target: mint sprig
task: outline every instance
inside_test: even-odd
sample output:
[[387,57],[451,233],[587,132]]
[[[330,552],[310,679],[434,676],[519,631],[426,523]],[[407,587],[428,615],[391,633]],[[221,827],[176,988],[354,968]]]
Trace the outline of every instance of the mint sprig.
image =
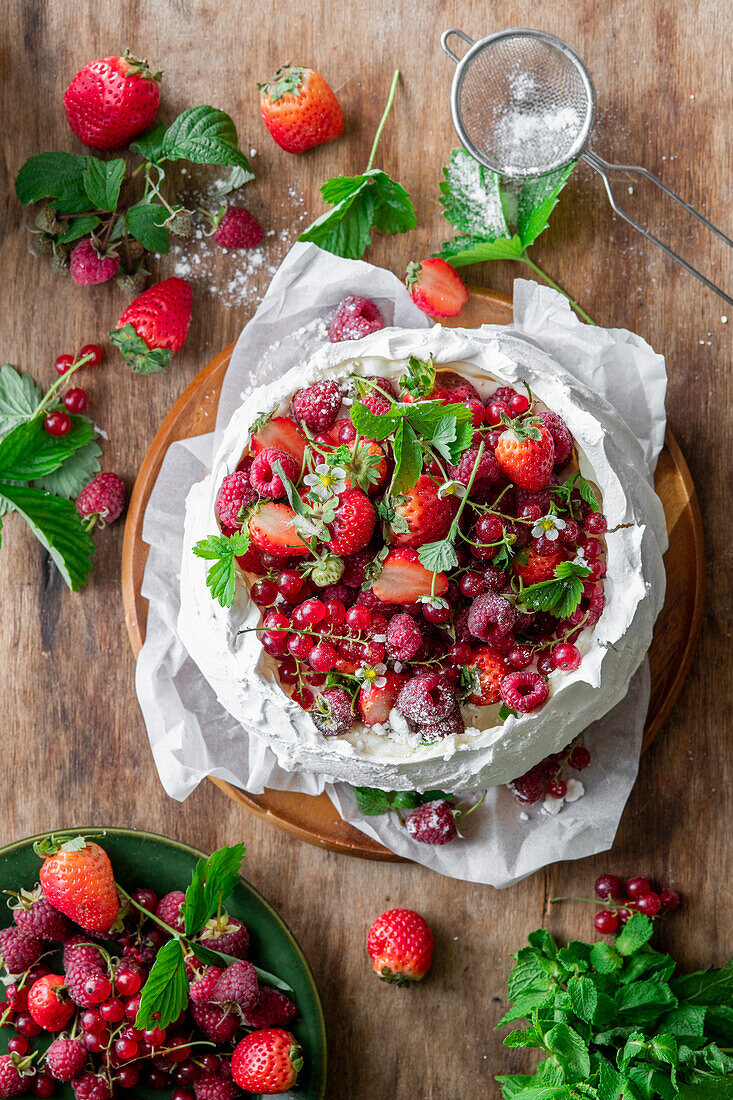
[[384,814],[392,810],[413,809],[428,802],[439,800],[454,801],[454,795],[438,790],[424,792],[410,791],[385,791],[377,788],[361,787],[355,787],[354,791],[359,811],[363,816],[376,816]]
[[574,162],[544,176],[523,181],[518,194],[515,184],[508,185],[495,173],[481,165],[463,149],[454,149],[443,172],[444,176],[441,187],[444,216],[459,231],[453,240],[445,242],[437,254],[455,267],[492,260],[509,259],[525,263],[548,284],[565,296],[582,319],[589,323],[594,323],[586,312],[529,257],[528,249],[545,229],[562,190],[574,167]]
[[244,555],[249,547],[249,536],[240,530],[229,537],[222,535],[212,535],[196,543],[192,549],[193,555],[213,562],[206,574],[206,583],[210,590],[212,598],[216,599],[222,607],[232,607],[236,584],[236,557]]
[[385,172],[373,167],[378,143],[394,99],[399,75],[398,69],[394,74],[387,104],[377,131],[367,166],[363,174],[352,176],[340,176],[329,179],[321,186],[321,197],[332,209],[322,214],[298,239],[315,243],[325,250],[346,258],[360,259],[371,242],[372,229],[389,234],[403,233],[416,227],[417,220],[409,193]]
[[[505,1100],[676,1100],[682,1098],[705,1100],[730,1100],[733,1083],[733,1062],[729,1049],[733,1043],[733,1016],[728,1008],[733,992],[733,961],[722,969],[677,976],[675,960],[649,946],[653,922],[639,913],[633,915],[612,944],[572,941],[561,949],[544,928],[535,932],[515,956],[516,963],[507,980],[508,999],[514,1002],[497,1027],[525,1021],[503,1040],[508,1048],[538,1048],[542,1056],[533,1074],[515,1074],[497,1077]],[[723,1002],[729,1013],[719,1014]]]

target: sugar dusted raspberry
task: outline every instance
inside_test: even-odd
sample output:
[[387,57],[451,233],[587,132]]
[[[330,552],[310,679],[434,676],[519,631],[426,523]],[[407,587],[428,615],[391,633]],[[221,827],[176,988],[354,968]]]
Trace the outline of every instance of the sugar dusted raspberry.
[[215,513],[220,523],[226,527],[237,530],[241,529],[242,525],[239,516],[241,509],[256,503],[257,493],[250,483],[249,475],[242,471],[238,471],[224,478],[215,505]]
[[539,419],[544,423],[553,439],[555,447],[555,467],[561,467],[567,462],[572,452],[573,446],[572,436],[563,419],[557,414],[551,411],[537,413]]
[[57,1038],[49,1046],[46,1053],[45,1066],[47,1072],[58,1081],[72,1081],[82,1074],[87,1058],[87,1050],[81,1039]]
[[450,805],[446,800],[437,800],[426,803],[410,812],[407,816],[405,823],[408,834],[415,840],[421,843],[432,845],[443,845],[457,838],[458,834],[455,817]]
[[35,963],[42,954],[43,947],[41,942],[34,937],[27,935],[17,927],[11,926],[0,931],[0,960],[10,974],[21,974]]
[[114,522],[120,515],[124,509],[126,493],[124,483],[117,474],[110,472],[105,472],[97,475],[86,485],[77,498],[76,503],[77,512],[84,518],[97,517],[108,525]]
[[343,688],[330,688],[322,693],[316,704],[309,712],[316,725],[325,736],[337,736],[347,731],[353,723],[354,719],[351,697]]
[[375,303],[368,299],[360,296],[351,295],[343,299],[337,308],[329,327],[329,342],[336,342],[359,339],[385,327],[384,318]]
[[336,381],[322,381],[296,392],[291,399],[291,411],[294,417],[301,421],[311,432],[316,433],[323,432],[330,428],[336,419],[342,403],[342,396]]
[[521,776],[511,782],[509,786],[513,791],[518,801],[528,804],[536,803],[544,796],[546,784],[546,776],[544,767],[540,764],[535,766]]
[[500,690],[502,701],[509,707],[521,713],[528,713],[537,709],[545,702],[549,693],[547,682],[539,673],[527,670],[510,673],[502,679]]
[[446,680],[438,672],[425,672],[414,676],[402,689],[397,700],[397,707],[407,718],[421,726],[446,718],[454,709],[456,705],[453,690]]
[[500,633],[507,634],[512,630],[516,622],[516,612],[512,604],[503,596],[490,592],[476,597],[470,606],[467,623],[469,631],[478,638],[484,641],[489,641],[492,627],[497,627]]
[[180,891],[172,891],[162,897],[158,903],[156,910],[156,916],[166,924],[179,932],[184,932],[184,923],[181,914],[181,908],[185,900],[185,894]]
[[465,726],[460,708],[457,704],[442,718],[431,722],[424,726],[418,726],[418,732],[421,741],[431,743],[436,742],[450,736],[457,736],[464,732]]
[[394,386],[389,379],[373,376],[366,377],[364,381],[373,383],[377,388],[360,386],[359,391],[365,390],[360,396],[360,400],[375,416],[389,411],[391,404],[390,398],[396,398]]
[[69,258],[69,272],[73,281],[79,285],[94,285],[106,282],[115,276],[120,264],[120,255],[103,256],[98,252],[91,239],[86,239],[79,242],[72,251]]
[[419,650],[422,640],[422,633],[416,622],[409,614],[399,613],[390,620],[386,633],[386,641],[387,651],[390,657],[403,662],[411,660]]
[[210,997],[212,1003],[222,1004],[232,1002],[245,1011],[255,1007],[259,998],[259,989],[256,970],[252,964],[244,960],[240,960],[227,967],[218,979]]
[[[458,481],[467,486],[475,468],[480,444],[474,443],[463,453],[458,463],[448,465],[447,469],[451,479]],[[498,483],[503,477],[502,473],[494,453],[490,448],[484,447],[475,476],[478,479],[492,483]]]
[[254,490],[261,496],[272,499],[277,499],[285,495],[285,486],[281,478],[273,469],[275,462],[279,464],[287,478],[292,482],[296,481],[300,472],[300,466],[293,456],[277,448],[265,448],[255,457],[249,472],[250,483]]
[[247,1026],[255,1029],[275,1027],[288,1027],[298,1014],[296,1006],[284,993],[269,986],[263,985],[260,990],[260,998],[256,1006],[244,1013],[244,1021]]
[[238,1088],[231,1079],[227,1079],[213,1073],[200,1073],[193,1083],[195,1100],[232,1100],[236,1097],[241,1095]]

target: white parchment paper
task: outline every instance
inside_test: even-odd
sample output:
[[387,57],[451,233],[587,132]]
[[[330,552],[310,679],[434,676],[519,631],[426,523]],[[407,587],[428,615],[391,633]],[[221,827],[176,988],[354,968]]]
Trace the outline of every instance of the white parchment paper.
[[[648,664],[636,674],[627,698],[585,734],[593,764],[581,774],[586,795],[552,815],[541,804],[523,809],[505,787],[491,789],[483,805],[467,819],[464,840],[440,848],[413,843],[394,815],[366,818],[359,816],[352,788],[345,784],[325,784],[319,775],[287,772],[279,766],[261,731],[244,728],[224,709],[177,637],[176,625],[180,604],[179,583],[185,500],[190,488],[208,472],[214,447],[243,394],[304,360],[327,338],[326,325],[339,301],[349,293],[362,294],[376,301],[388,324],[425,329],[432,322],[415,308],[401,283],[389,272],[358,261],[342,260],[307,244],[297,244],[287,256],[256,313],[239,337],[222,389],[215,432],[170,446],[145,513],[142,539],[151,546],[141,589],[149,604],[146,640],[137,662],[136,687],[160,779],[169,795],[183,801],[206,775],[216,776],[256,794],[268,787],[316,794],[325,789],[341,816],[394,851],[450,877],[505,887],[556,860],[578,858],[610,848],[636,773],[649,696]],[[562,296],[533,282],[518,279],[514,285],[514,330],[549,352],[569,371],[612,402],[642,443],[650,480],[664,439],[666,374],[663,360],[640,338],[624,330],[606,330],[580,323]]]

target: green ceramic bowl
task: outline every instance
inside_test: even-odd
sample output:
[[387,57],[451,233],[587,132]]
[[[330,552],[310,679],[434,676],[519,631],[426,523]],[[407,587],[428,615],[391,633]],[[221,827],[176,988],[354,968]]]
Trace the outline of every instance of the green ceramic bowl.
[[[299,1015],[291,1029],[303,1048],[304,1066],[293,1094],[300,1100],[321,1100],[325,1096],[327,1055],[325,1023],[322,1007],[312,973],[298,944],[282,918],[248,882],[241,878],[234,894],[226,902],[227,910],[247,924],[251,939],[251,957],[259,966],[285,980],[292,988]],[[160,895],[175,889],[186,889],[196,862],[205,854],[180,842],[155,834],[128,829],[104,827],[105,835],[96,841],[109,853],[119,883],[128,890],[142,885],[152,888]],[[0,848],[0,891],[32,887],[38,880],[40,861],[33,850],[33,843],[48,834],[39,834]],[[132,1092],[149,1100],[162,1100],[169,1092],[157,1092],[136,1086]],[[0,1052],[7,1053],[7,1041],[15,1033],[9,1027],[0,1030]],[[11,911],[0,904],[0,928],[12,923]],[[70,1086],[58,1086],[55,1096],[75,1100]],[[93,832],[101,827],[79,827],[79,832]],[[40,1037],[31,1046],[45,1046]]]

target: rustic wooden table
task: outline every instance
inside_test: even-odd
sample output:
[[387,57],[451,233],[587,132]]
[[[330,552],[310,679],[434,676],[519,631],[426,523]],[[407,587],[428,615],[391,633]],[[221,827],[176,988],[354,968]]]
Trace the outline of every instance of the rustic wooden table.
[[[591,913],[574,904],[548,909],[548,897],[588,892],[600,870],[647,873],[685,893],[685,906],[658,935],[687,967],[721,963],[731,950],[730,927],[719,886],[730,882],[730,654],[730,332],[725,306],[611,216],[598,180],[580,168],[534,253],[601,324],[629,327],[668,357],[670,421],[697,481],[706,527],[710,592],[701,642],[688,684],[666,727],[644,759],[612,853],[551,868],[504,892],[442,879],[415,866],[366,863],[308,847],[255,821],[206,782],[182,806],[167,798],[156,777],[134,691],[134,665],[123,622],[120,594],[121,525],[99,535],[96,565],[87,591],[72,596],[20,520],[6,521],[0,555],[0,650],[3,714],[0,842],[77,821],[148,827],[207,848],[243,838],[248,846],[247,875],[281,911],[299,938],[318,977],[330,1030],[330,1094],[343,1100],[495,1097],[494,1073],[522,1070],[524,1055],[504,1048],[495,1032],[511,953],[544,921],[558,935],[588,935]],[[476,36],[509,25],[541,27],[568,40],[590,64],[600,102],[595,146],[607,156],[644,163],[730,232],[730,19],[721,3],[671,5],[661,0],[589,2],[447,0],[419,5],[393,0],[256,5],[152,0],[99,0],[91,6],[52,0],[17,0],[4,8],[2,176],[2,357],[50,383],[56,354],[104,337],[127,302],[116,286],[81,289],[30,253],[26,216],[12,195],[12,180],[24,158],[47,147],[80,151],[65,123],[60,95],[82,63],[129,46],[165,69],[162,117],[202,101],[222,106],[235,117],[244,148],[258,150],[246,201],[271,229],[262,269],[205,251],[194,271],[195,310],[187,345],[165,375],[133,378],[111,351],[89,384],[93,415],[109,434],[104,461],[131,482],[162,416],[203,364],[240,332],[298,227],[322,209],[316,188],[330,174],[357,171],[365,162],[394,66],[404,77],[378,159],[413,193],[421,227],[412,235],[375,242],[368,259],[398,271],[449,235],[438,204],[439,171],[455,141],[447,106],[453,67],[439,48],[440,31],[455,24]],[[255,82],[290,59],[319,68],[338,92],[348,121],[343,139],[298,159],[273,145],[259,120]],[[429,919],[437,939],[433,970],[423,985],[405,993],[379,984],[369,972],[363,944],[369,921],[392,904],[415,907]],[[731,261],[708,240],[696,243],[674,211],[645,193],[632,195],[699,264],[731,285]],[[472,280],[506,290],[520,270],[506,262],[471,271]],[[162,274],[188,262],[183,254],[158,265]]]

